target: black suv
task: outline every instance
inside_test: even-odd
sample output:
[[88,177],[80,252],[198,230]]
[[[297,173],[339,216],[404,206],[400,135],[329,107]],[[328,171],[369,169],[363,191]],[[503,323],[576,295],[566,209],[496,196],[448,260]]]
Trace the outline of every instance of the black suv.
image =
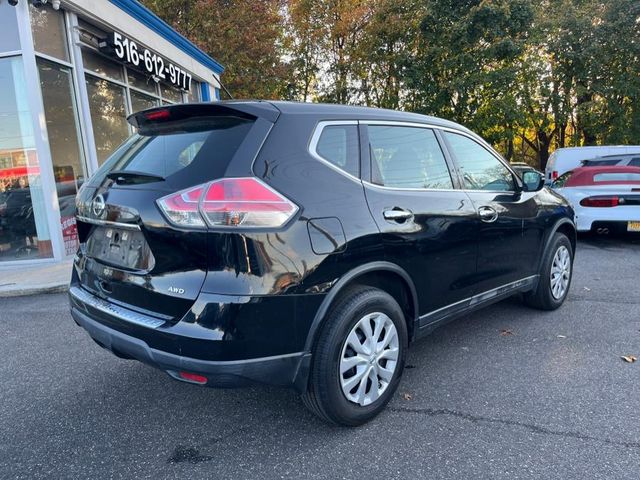
[[72,317],[98,344],[120,357],[136,359],[163,370],[177,380],[207,386],[237,386],[255,382],[292,387],[300,391],[306,405],[324,420],[345,425],[360,425],[380,412],[397,389],[409,344],[451,319],[519,292],[529,305],[552,310],[562,305],[569,288],[577,236],[571,207],[562,197],[543,187],[541,175],[528,171],[521,180],[501,157],[477,135],[455,123],[421,115],[357,107],[279,102],[239,101],[162,107],[137,113],[128,119],[138,132],[120,147],[82,188],[76,201],[80,246],[74,264],[70,295]]

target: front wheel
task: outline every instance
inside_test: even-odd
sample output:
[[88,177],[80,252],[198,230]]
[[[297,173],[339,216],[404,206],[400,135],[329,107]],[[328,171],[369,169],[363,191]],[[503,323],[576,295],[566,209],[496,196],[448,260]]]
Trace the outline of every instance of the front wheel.
[[556,233],[545,252],[541,267],[539,281],[536,290],[529,292],[524,295],[525,302],[532,307],[544,310],[553,310],[559,308],[563,303],[567,297],[571,282],[573,270],[573,259],[574,257],[572,245],[567,236],[561,233]]
[[358,286],[352,289],[338,301],[329,314],[314,347],[310,380],[308,390],[303,396],[304,403],[311,411],[327,422],[348,426],[361,425],[374,417],[383,410],[397,388],[403,371],[408,338],[406,324],[402,310],[394,298],[385,292],[371,287]]

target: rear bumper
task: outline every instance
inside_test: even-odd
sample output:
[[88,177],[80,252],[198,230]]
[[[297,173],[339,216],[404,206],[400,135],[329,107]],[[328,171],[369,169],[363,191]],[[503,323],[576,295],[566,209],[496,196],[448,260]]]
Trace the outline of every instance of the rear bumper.
[[602,208],[596,208],[578,207],[576,213],[576,220],[577,230],[583,232],[590,231],[599,224],[607,223],[613,225],[617,225],[619,229],[626,231],[627,222],[632,221],[640,221],[640,207],[636,206],[626,206],[622,207]]
[[71,314],[77,324],[85,329],[91,337],[102,347],[121,357],[134,359],[164,371],[178,380],[186,381],[178,376],[178,372],[196,373],[205,376],[208,380],[205,386],[214,387],[237,387],[256,383],[297,387],[300,391],[304,390],[310,362],[310,355],[303,352],[244,360],[222,361],[210,361],[181,356],[152,348],[144,341],[111,328],[91,318],[76,307],[71,307]]
[[292,386],[301,391],[306,390],[311,355],[305,351],[305,343],[314,314],[325,295],[281,295],[253,297],[218,295],[201,292],[189,311],[178,322],[170,318],[159,318],[155,312],[134,310],[128,305],[101,298],[82,287],[74,275],[69,291],[71,314],[78,325],[85,329],[98,344],[120,357],[135,359],[162,370],[179,380],[178,371],[207,376],[207,387],[234,387],[257,383],[281,386]]

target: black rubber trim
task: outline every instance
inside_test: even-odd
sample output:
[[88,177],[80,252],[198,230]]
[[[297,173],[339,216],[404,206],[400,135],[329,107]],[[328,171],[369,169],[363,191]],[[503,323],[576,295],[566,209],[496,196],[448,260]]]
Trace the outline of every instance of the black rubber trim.
[[570,243],[574,246],[573,256],[575,253],[577,242],[577,228],[574,222],[570,219],[565,217],[558,220],[552,229],[548,230],[547,236],[544,243],[543,247],[539,253],[538,259],[538,265],[536,271],[539,272],[542,266],[542,262],[546,251],[554,237],[555,234],[562,225],[568,224],[572,227],[573,231],[573,238],[569,238]]
[[376,261],[358,267],[350,271],[342,277],[330,290],[317,311],[308,333],[304,349],[308,353],[312,352],[313,345],[323,320],[333,301],[343,289],[359,277],[367,273],[385,271],[395,273],[402,277],[409,287],[413,306],[413,310],[416,314],[416,318],[412,319],[415,322],[419,321],[417,315],[419,311],[418,306],[417,294],[414,284],[409,275],[406,271],[397,265],[386,261]]
[[169,373],[172,377],[180,379],[177,375],[178,370],[205,375],[209,380],[205,386],[214,387],[236,387],[254,384],[265,384],[283,386],[294,386],[297,376],[304,372],[304,364],[308,362],[303,351],[285,355],[244,360],[224,361],[209,361],[180,356],[151,348],[143,341],[110,328],[94,320],[76,308],[71,308],[71,314],[77,324],[85,329],[91,337],[102,347],[121,357],[129,357]]

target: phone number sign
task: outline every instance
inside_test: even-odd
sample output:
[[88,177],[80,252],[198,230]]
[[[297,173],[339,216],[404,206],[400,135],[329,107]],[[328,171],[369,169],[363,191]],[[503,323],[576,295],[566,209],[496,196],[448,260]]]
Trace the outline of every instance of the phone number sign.
[[183,69],[154,52],[144,47],[139,45],[134,41],[123,35],[117,32],[112,32],[107,37],[105,41],[100,44],[101,50],[105,53],[111,54],[121,61],[137,68],[155,77],[181,89],[188,91],[191,86],[192,76]]

